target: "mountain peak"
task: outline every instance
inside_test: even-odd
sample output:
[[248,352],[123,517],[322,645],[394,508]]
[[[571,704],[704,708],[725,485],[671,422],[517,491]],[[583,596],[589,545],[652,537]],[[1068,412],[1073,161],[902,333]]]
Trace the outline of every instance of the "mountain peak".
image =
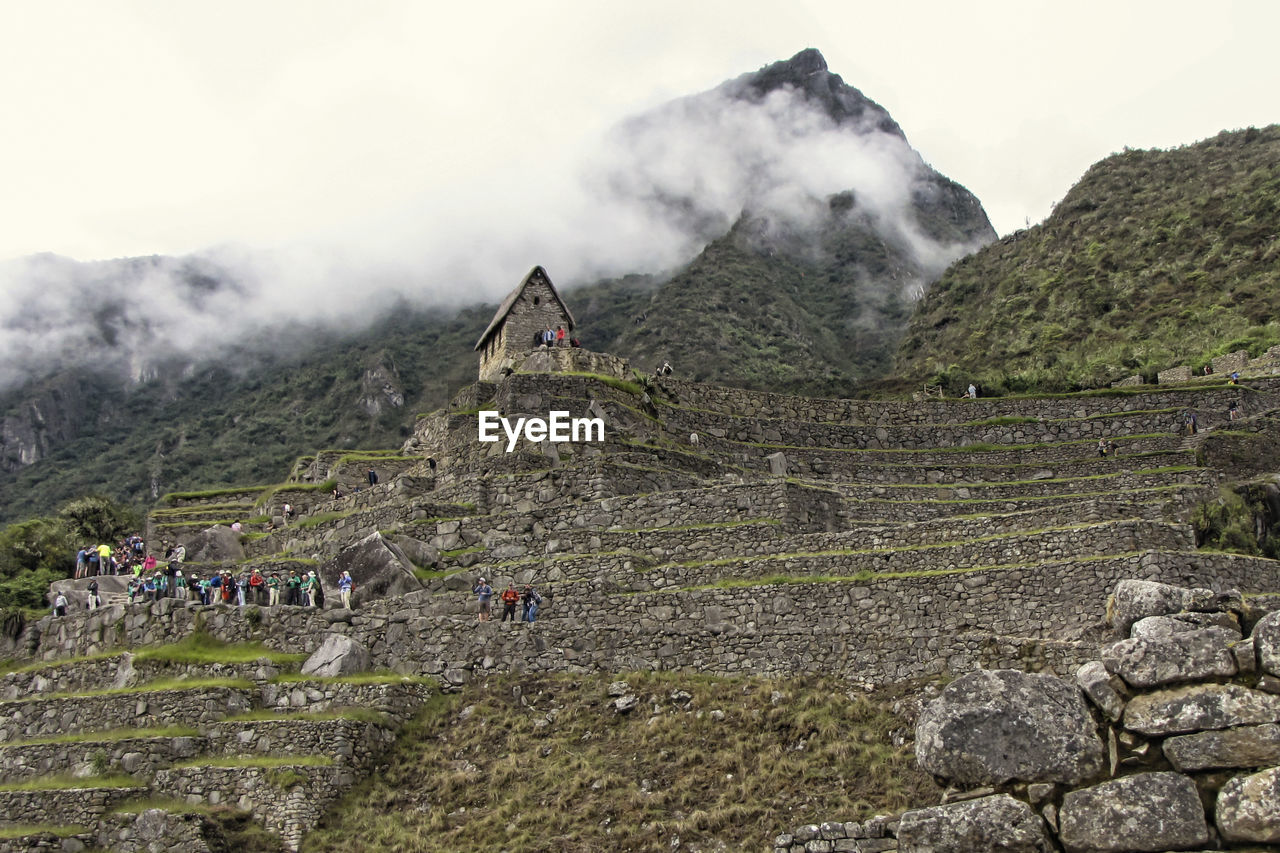
[[839,75],[831,72],[821,52],[815,48],[805,48],[789,59],[767,65],[757,71],[743,75],[725,84],[724,89],[733,97],[754,102],[762,101],[775,91],[789,89],[799,93],[808,101],[816,105],[838,125],[853,125],[863,131],[879,131],[905,139],[905,134],[885,109],[855,88],[845,83]]

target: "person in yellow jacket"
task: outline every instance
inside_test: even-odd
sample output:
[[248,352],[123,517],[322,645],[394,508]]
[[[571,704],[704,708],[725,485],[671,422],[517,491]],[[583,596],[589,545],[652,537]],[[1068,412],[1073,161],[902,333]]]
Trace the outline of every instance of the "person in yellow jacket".
[[99,556],[99,575],[115,574],[115,570],[111,562],[112,548],[106,544],[100,544],[97,549]]

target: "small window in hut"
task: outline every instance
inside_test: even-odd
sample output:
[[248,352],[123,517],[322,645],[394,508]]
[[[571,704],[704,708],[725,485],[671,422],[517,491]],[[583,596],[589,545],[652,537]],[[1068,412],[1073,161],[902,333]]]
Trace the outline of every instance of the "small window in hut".
[[539,305],[540,305],[540,297],[536,295],[533,298],[533,303],[535,307]]

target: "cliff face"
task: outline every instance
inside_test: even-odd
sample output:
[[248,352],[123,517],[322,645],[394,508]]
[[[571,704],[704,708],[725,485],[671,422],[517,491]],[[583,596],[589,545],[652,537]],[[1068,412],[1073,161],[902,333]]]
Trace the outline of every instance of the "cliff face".
[[101,396],[100,382],[78,371],[59,374],[20,393],[10,395],[8,409],[0,420],[0,471],[13,472],[42,460],[54,449],[92,430],[99,419]]

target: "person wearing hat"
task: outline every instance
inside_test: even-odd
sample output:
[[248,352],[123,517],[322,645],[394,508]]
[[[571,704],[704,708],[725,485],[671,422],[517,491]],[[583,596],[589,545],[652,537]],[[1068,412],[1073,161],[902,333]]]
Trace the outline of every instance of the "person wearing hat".
[[311,579],[311,601],[314,607],[320,609],[324,608],[325,595],[320,577],[316,571],[312,570],[309,574]]
[[351,609],[351,599],[354,583],[352,578],[348,571],[342,571],[338,582],[341,602],[344,609]]
[[485,580],[482,576],[473,590],[477,595],[479,608],[478,617],[479,621],[489,621],[491,613],[491,599],[493,595],[493,589]]
[[280,597],[279,593],[280,587],[280,577],[278,572],[272,572],[266,580],[266,586],[268,598],[267,602],[268,606],[277,606],[280,602]]

